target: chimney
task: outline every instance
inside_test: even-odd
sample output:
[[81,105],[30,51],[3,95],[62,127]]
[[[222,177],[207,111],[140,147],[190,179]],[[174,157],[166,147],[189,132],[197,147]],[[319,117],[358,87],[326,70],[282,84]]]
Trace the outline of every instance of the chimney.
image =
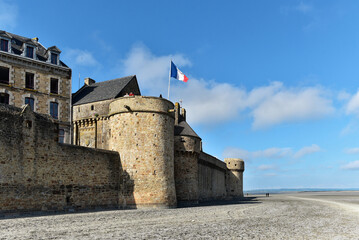
[[180,121],[180,105],[177,101],[175,104],[175,125],[178,125]]
[[96,83],[96,81],[90,78],[85,78],[84,82],[86,86],[87,85],[90,86],[91,85],[95,83]]
[[183,108],[181,108],[181,112],[182,120],[185,121],[186,121],[186,110]]

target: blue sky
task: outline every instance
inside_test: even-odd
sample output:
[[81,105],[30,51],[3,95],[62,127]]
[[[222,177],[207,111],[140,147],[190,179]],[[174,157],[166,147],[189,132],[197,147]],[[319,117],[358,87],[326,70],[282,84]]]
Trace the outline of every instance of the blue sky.
[[169,62],[170,58],[190,79],[187,83],[171,80],[171,101],[182,101],[188,115],[188,122],[202,138],[205,151],[222,159],[226,157],[241,157],[246,163],[244,190],[263,188],[359,188],[359,27],[359,2],[355,0],[339,1],[264,1],[193,1],[87,1],[36,1],[0,0],[0,29],[28,37],[39,37],[39,41],[46,47],[56,45],[62,50],[61,59],[73,69],[73,92],[79,88],[79,74],[82,82],[86,76],[101,81],[136,74],[143,95],[167,96]]

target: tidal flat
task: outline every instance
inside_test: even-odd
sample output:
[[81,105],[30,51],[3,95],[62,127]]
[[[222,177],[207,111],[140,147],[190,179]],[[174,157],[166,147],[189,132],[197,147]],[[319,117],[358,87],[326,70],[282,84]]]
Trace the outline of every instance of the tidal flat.
[[344,192],[305,192],[282,194],[274,194],[267,197],[263,195],[249,195],[242,201],[212,205],[171,209],[155,209],[119,210],[30,216],[9,216],[0,218],[0,239],[359,239],[359,192]]

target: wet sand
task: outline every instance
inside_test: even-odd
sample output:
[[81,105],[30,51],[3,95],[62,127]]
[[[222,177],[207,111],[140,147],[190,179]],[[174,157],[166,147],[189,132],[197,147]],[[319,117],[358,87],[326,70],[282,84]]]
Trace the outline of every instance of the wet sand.
[[0,219],[0,239],[359,239],[359,192],[307,192],[305,193],[278,194],[267,196],[250,196],[244,201],[233,204],[205,206],[186,208],[155,210],[123,210],[68,214],[28,217],[6,218]]

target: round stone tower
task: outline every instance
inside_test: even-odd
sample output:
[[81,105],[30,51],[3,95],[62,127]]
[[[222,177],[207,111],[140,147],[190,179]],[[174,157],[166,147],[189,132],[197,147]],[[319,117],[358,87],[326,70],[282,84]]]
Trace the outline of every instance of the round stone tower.
[[172,102],[162,98],[137,96],[132,97],[122,97],[112,102],[109,106],[111,135],[110,138],[110,149],[119,152],[122,166],[123,173],[121,187],[124,195],[120,199],[120,204],[123,207],[176,207],[176,195],[174,177],[174,106]]
[[243,197],[243,178],[244,166],[244,162],[242,159],[238,158],[225,158],[224,161],[226,164],[228,171],[227,169],[226,179],[227,197],[230,198],[238,198]]

